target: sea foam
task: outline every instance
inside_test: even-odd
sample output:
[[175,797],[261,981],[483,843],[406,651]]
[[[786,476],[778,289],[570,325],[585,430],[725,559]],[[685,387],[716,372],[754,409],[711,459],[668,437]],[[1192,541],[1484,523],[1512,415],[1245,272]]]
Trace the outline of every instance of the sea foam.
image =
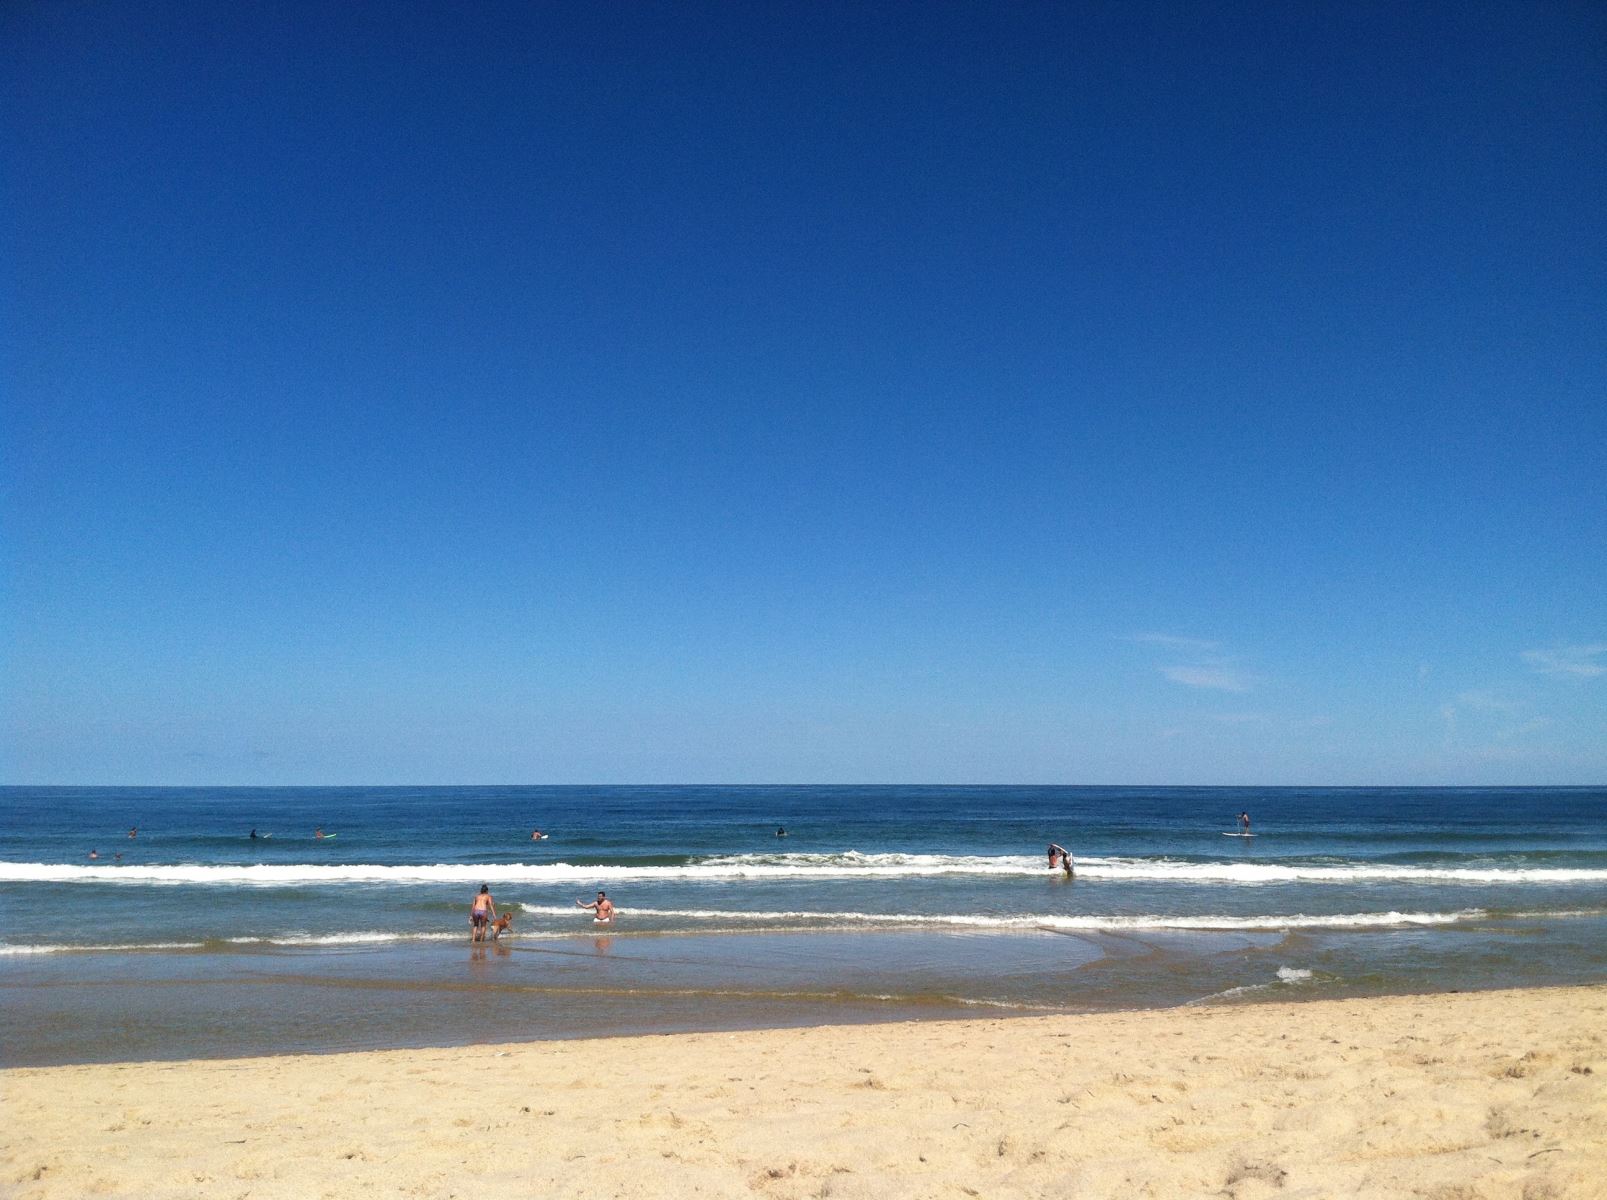
[[[979,856],[850,853],[716,856],[676,865],[530,863],[342,864],[73,864],[0,861],[0,883],[89,883],[284,887],[309,885],[452,883],[580,883],[670,880],[697,881],[966,876],[1021,877],[1048,875],[1043,859],[1037,856]],[[1607,869],[1554,867],[1435,867],[1356,862],[1341,864],[1257,863],[1126,857],[1092,857],[1075,860],[1078,879],[1230,884],[1242,886],[1300,883],[1417,882],[1455,884],[1607,884]]]

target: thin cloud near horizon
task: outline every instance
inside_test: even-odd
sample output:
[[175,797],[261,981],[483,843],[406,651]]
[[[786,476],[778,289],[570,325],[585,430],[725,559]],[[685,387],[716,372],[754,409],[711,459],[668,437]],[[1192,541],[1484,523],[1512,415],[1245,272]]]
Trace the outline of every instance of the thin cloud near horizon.
[[1154,646],[1175,652],[1176,657],[1194,660],[1155,667],[1166,680],[1191,688],[1243,693],[1251,690],[1251,679],[1236,667],[1232,658],[1221,654],[1222,643],[1217,640],[1152,632],[1130,635],[1127,640],[1138,644]]
[[1537,673],[1566,678],[1587,679],[1607,675],[1607,663],[1597,661],[1607,655],[1607,643],[1595,643],[1586,645],[1564,646],[1523,651],[1521,656]]
[[1250,688],[1248,681],[1238,672],[1230,668],[1210,666],[1170,666],[1160,668],[1161,674],[1170,681],[1189,687],[1220,690],[1237,693],[1247,692]]
[[1218,650],[1221,645],[1220,641],[1159,633],[1143,633],[1129,636],[1126,640],[1140,644],[1154,645],[1174,649],[1201,652],[1212,652]]

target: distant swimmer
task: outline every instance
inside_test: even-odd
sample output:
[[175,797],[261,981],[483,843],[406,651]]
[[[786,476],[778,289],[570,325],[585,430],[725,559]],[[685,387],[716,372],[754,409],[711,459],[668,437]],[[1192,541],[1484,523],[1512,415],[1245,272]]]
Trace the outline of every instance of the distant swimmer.
[[778,827],[775,837],[787,837],[787,831],[782,827]]
[[324,830],[320,827],[315,829],[315,839],[322,839],[327,836]]
[[99,857],[98,850],[92,849],[88,854],[88,858],[92,860],[97,860]]
[[130,839],[136,839],[138,831],[137,827],[131,827],[126,835]]
[[1240,833],[1249,835],[1251,827],[1251,822],[1247,812],[1241,811],[1238,815],[1237,819]]
[[1055,843],[1051,843],[1048,847],[1048,866],[1052,870],[1059,866],[1069,878],[1074,874],[1074,862],[1070,851]]
[[531,831],[530,840],[544,840],[549,836],[545,833],[544,833],[538,829]]
[[595,902],[583,902],[577,899],[576,904],[580,908],[594,911],[594,923],[601,924],[611,924],[613,920],[615,911],[614,906],[603,891],[599,889]]
[[253,828],[250,832],[249,836],[250,840],[258,840],[260,836],[257,829]]

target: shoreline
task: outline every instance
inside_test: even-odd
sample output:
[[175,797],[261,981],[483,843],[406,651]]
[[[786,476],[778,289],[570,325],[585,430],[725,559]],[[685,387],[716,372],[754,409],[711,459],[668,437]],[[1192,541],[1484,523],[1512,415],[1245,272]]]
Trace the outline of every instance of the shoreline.
[[[1598,951],[1606,924],[1597,920],[1543,925],[1538,935],[1513,940],[1506,930],[1353,935],[1249,934],[1185,931],[1116,936],[1037,931],[1008,933],[836,931],[598,936],[477,947],[442,942],[393,945],[270,947],[15,956],[0,983],[0,1063],[7,1067],[196,1060],[566,1040],[617,1035],[684,1034],[1083,1013],[1113,1013],[1396,995],[1450,994],[1485,987],[1551,987],[1607,982]],[[1378,973],[1381,953],[1398,944],[1393,968]],[[465,1012],[496,1013],[490,1026],[462,1019]],[[1491,972],[1492,954],[1504,956],[1505,976]]]
[[1097,1194],[1262,1196],[1284,1194],[1559,1198],[1599,1194],[1598,1167],[1607,1157],[1607,984],[1177,1007],[1079,1014],[997,1016],[682,1034],[639,1034],[437,1048],[7,1069],[1,1075],[11,1117],[0,1154],[0,1182],[27,1200],[84,1195],[164,1197],[219,1192],[254,1197],[361,1194],[610,1196],[626,1192],[772,1197]]

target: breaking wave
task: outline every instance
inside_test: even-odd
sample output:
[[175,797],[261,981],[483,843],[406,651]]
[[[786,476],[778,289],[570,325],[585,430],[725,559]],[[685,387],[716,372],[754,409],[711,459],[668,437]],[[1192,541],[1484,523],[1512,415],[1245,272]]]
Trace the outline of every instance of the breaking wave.
[[[620,863],[474,864],[183,864],[155,865],[0,862],[0,883],[195,885],[278,887],[307,885],[469,883],[591,883],[609,881],[701,881],[960,876],[1025,877],[1048,875],[1041,857],[849,853],[715,856],[672,865]],[[1453,884],[1607,884],[1607,868],[1406,865],[1360,861],[1342,864],[1198,861],[1164,858],[1088,857],[1076,861],[1078,879],[1226,884],[1248,886],[1299,883],[1415,882]]]
[[[843,912],[799,910],[767,911],[618,907],[619,918],[640,917],[686,921],[760,925],[812,923],[822,927],[924,927],[974,929],[1023,930],[1041,929],[1114,933],[1153,930],[1218,931],[1281,931],[1295,929],[1355,929],[1447,925],[1490,918],[1490,912],[1474,908],[1451,912],[1396,912],[1317,915],[1304,914],[1240,916],[1218,915],[1043,915],[935,914]],[[530,915],[575,915],[574,907],[520,904],[520,909]]]
[[[1493,920],[1556,919],[1602,915],[1600,909],[1524,913],[1474,908],[1445,912],[1389,912],[1269,915],[1020,915],[838,912],[806,910],[757,911],[665,908],[617,907],[621,923],[609,932],[629,934],[635,919],[649,919],[649,927],[634,926],[638,932],[666,932],[658,922],[684,923],[681,932],[812,932],[863,929],[936,929],[1128,934],[1173,931],[1220,932],[1286,932],[1304,930],[1382,930],[1447,926]],[[0,944],[0,958],[67,952],[111,952],[225,950],[240,948],[329,947],[424,942],[464,942],[467,932],[435,929],[422,931],[293,932],[185,941],[82,943]],[[574,924],[578,909],[571,907],[513,902],[505,911],[565,918],[560,924],[518,924],[506,935],[515,938],[563,939],[572,936],[596,936],[594,926]],[[1299,972],[1279,970],[1279,979],[1286,983],[1305,979]]]

